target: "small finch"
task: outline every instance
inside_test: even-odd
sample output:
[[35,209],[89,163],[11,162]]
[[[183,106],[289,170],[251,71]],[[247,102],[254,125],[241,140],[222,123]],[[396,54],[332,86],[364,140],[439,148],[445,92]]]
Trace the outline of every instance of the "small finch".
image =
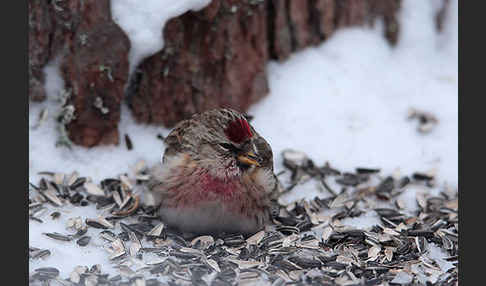
[[263,228],[270,220],[275,207],[273,197],[278,187],[278,182],[273,171],[273,155],[270,145],[254,129],[247,121],[244,115],[232,109],[217,109],[194,115],[192,118],[179,122],[165,140],[166,147],[161,163],[152,169],[152,180],[149,185],[156,203],[160,203],[160,216],[165,223],[182,231],[194,233],[217,233],[226,232],[253,233]]

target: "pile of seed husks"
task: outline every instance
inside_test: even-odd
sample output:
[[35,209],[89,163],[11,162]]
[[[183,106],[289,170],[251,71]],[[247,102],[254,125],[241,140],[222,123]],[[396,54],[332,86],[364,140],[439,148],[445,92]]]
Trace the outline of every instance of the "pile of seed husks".
[[[30,183],[29,214],[32,223],[42,223],[46,209],[64,208],[94,204],[101,214],[96,218],[69,218],[66,233],[53,233],[46,229],[45,238],[77,243],[80,248],[90,243],[91,237],[85,234],[90,227],[105,243],[106,254],[119,270],[120,275],[110,276],[103,272],[103,265],[77,266],[68,277],[61,277],[56,266],[31,269],[30,280],[31,285],[44,285],[47,281],[54,285],[283,285],[291,284],[306,285],[427,285],[458,285],[458,203],[457,190],[444,189],[435,197],[426,192],[419,193],[416,198],[418,211],[409,211],[398,197],[410,187],[420,185],[426,190],[435,188],[434,177],[429,174],[416,173],[409,176],[381,176],[378,169],[358,168],[353,172],[344,173],[327,165],[318,167],[303,153],[287,149],[283,154],[288,180],[282,182],[281,195],[291,192],[298,192],[300,185],[312,179],[321,185],[322,198],[295,201],[281,206],[280,213],[274,219],[274,225],[248,237],[238,234],[230,234],[219,237],[208,236],[190,237],[165,227],[157,216],[156,206],[141,205],[136,190],[143,188],[149,177],[143,164],[137,164],[135,175],[130,178],[127,174],[103,180],[99,185],[77,174],[44,173],[45,177],[36,184]],[[352,228],[343,224],[342,219],[358,217],[367,212],[376,212],[382,222],[366,230]],[[31,244],[29,248],[29,259],[47,259],[56,253],[55,249],[40,249]],[[441,263],[432,253],[432,248],[441,249],[448,255]],[[54,211],[53,218],[60,213]],[[446,270],[444,264],[451,265]]]

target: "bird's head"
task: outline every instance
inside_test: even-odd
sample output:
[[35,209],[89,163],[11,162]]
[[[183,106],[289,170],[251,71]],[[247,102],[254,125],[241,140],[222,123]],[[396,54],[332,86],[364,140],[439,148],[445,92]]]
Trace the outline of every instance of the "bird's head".
[[260,168],[273,170],[273,165],[272,152],[269,145],[251,126],[244,115],[232,109],[219,109],[217,110],[209,111],[192,118],[191,128],[186,128],[185,137],[192,139],[184,141],[191,141],[191,156],[195,163],[203,167],[215,176],[224,179],[230,177],[240,176],[246,172]]

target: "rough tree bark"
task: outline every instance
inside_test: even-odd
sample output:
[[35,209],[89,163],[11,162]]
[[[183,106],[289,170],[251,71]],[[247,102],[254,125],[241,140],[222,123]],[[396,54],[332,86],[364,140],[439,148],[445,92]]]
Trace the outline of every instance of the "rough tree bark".
[[120,27],[113,22],[111,17],[109,0],[86,0],[73,2],[82,3],[72,8],[74,18],[79,19],[72,36],[67,38],[66,47],[69,52],[65,55],[62,64],[62,72],[65,83],[65,89],[69,91],[71,95],[67,103],[74,107],[75,117],[67,126],[69,137],[74,143],[86,146],[93,146],[99,144],[118,144],[119,140],[118,127],[120,116],[120,107],[124,92],[124,87],[128,77],[128,54],[130,46],[129,40]]
[[61,56],[61,70],[65,85],[66,94],[70,95],[66,100],[65,106],[74,107],[74,119],[67,122],[66,126],[71,142],[85,146],[93,146],[99,144],[118,144],[118,124],[120,117],[120,107],[124,92],[124,88],[128,77],[128,53],[130,46],[129,39],[119,27],[111,19],[110,0],[67,0],[61,1],[29,0],[29,95],[32,100],[41,100],[46,96],[43,85],[44,79],[42,69],[48,61],[57,56]]
[[39,101],[45,99],[44,83],[45,79],[42,69],[48,61],[50,56],[50,40],[49,36],[53,28],[53,19],[52,21],[50,6],[47,1],[36,0],[38,1],[29,1],[28,5],[29,13],[28,17],[29,31],[29,65],[28,69],[29,79],[29,96],[31,100]]
[[164,31],[165,46],[163,50],[147,59],[138,68],[135,85],[131,90],[129,96],[134,115],[139,121],[149,123],[161,123],[167,126],[172,126],[180,120],[198,112],[218,107],[230,107],[244,111],[253,103],[267,93],[268,87],[264,66],[267,61],[266,14],[265,7],[261,1],[214,0],[209,6],[198,12],[190,12],[167,22]]
[[384,21],[385,29],[384,35],[391,44],[396,44],[398,35],[398,22],[396,17],[400,7],[400,0],[365,0],[361,1],[351,0],[305,0],[301,1],[283,0],[272,0],[268,2],[267,9],[269,18],[268,32],[270,55],[273,59],[284,60],[293,52],[314,44],[324,41],[332,35],[334,31],[342,27],[357,26],[361,26],[366,24],[373,25],[375,20],[380,18]]

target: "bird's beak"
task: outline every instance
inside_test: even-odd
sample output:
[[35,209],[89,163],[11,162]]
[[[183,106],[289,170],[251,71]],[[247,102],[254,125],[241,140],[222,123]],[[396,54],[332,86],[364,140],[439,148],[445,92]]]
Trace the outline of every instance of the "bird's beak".
[[252,151],[247,152],[249,153],[237,155],[239,156],[236,158],[241,162],[248,165],[254,165],[258,167],[260,166],[259,159]]

